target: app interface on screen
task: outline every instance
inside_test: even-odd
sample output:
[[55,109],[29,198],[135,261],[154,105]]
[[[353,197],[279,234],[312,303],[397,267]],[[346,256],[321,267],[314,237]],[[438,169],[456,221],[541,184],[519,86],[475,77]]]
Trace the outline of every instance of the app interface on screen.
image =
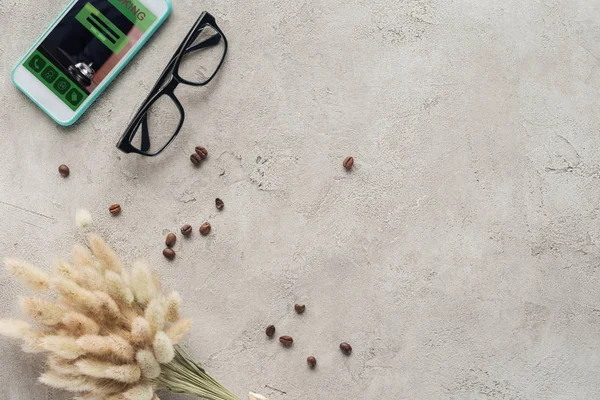
[[156,20],[156,16],[137,0],[80,0],[70,10],[25,62],[24,67],[29,71],[74,112],[108,75]]

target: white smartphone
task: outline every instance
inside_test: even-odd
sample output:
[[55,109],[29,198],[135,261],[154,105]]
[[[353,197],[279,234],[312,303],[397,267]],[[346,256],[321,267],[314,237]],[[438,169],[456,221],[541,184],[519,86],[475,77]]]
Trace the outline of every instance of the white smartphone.
[[58,123],[65,126],[73,124],[85,111],[127,64],[166,19],[171,11],[171,0],[73,0],[42,36],[37,41],[12,70],[11,78],[15,85]]

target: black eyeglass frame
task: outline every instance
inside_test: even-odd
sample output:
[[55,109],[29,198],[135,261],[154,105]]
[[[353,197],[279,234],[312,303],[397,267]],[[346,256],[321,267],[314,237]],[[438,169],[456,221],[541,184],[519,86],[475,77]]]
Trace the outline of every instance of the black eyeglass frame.
[[[145,156],[156,156],[163,152],[173,141],[178,136],[185,119],[185,112],[183,107],[175,94],[175,89],[181,84],[193,86],[205,86],[214,78],[220,69],[227,53],[228,45],[226,37],[217,24],[214,17],[205,10],[199,17],[180,45],[124,132],[116,146],[125,153],[135,153]],[[180,113],[180,121],[173,135],[165,145],[155,152],[148,152],[150,145],[150,136],[148,132],[148,124],[147,113],[151,106],[163,95],[169,96],[176,106]],[[181,77],[179,70],[181,62],[185,55],[203,48],[217,45],[222,38],[224,45],[224,49],[222,57],[216,69],[208,79],[202,82],[192,82]],[[192,46],[194,42],[206,26],[210,26],[218,33],[204,41]],[[140,150],[131,144],[141,124],[142,124],[142,135]]]

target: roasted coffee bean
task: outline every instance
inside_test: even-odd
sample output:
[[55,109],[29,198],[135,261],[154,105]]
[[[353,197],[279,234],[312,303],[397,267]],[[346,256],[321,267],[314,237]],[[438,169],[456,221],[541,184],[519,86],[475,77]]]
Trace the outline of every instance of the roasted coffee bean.
[[190,156],[190,160],[194,165],[198,165],[201,163],[202,159],[198,154],[194,153],[191,155]]
[[114,204],[109,207],[109,211],[112,215],[116,215],[120,214],[122,210],[121,211],[121,206],[118,204]]
[[265,332],[268,337],[272,337],[275,333],[276,329],[274,325],[268,325]]
[[317,361],[315,357],[313,356],[309,356],[307,359],[307,363],[310,367],[311,368],[315,368],[317,363]]
[[181,233],[185,236],[189,236],[191,235],[193,230],[191,226],[192,225],[186,224],[181,227]]
[[352,351],[352,346],[349,344],[345,342],[342,342],[339,347],[344,354],[349,355]]
[[170,248],[165,248],[163,251],[163,256],[168,259],[171,260],[175,258],[176,254],[174,250]]
[[352,157],[348,157],[344,159],[343,164],[344,168],[348,170],[349,170],[353,167],[354,163],[354,158]]
[[279,339],[280,343],[284,345],[285,346],[291,346],[293,343],[293,338],[290,336],[281,336]]
[[206,148],[202,146],[196,146],[195,149],[196,154],[203,160],[208,156],[208,152]]
[[209,222],[204,222],[206,223],[202,224],[199,230],[200,230],[201,235],[205,236],[209,234],[211,230],[211,226]]
[[175,245],[177,238],[175,234],[173,233],[169,233],[166,238],[165,243],[168,247],[172,247]]
[[304,313],[304,312],[306,308],[304,304],[295,304],[294,308],[297,313],[300,314]]
[[215,203],[216,207],[218,210],[222,210],[224,207],[224,202],[220,198],[216,198]]
[[59,166],[58,170],[61,176],[66,178],[67,177],[70,175],[70,170],[68,166],[64,164],[63,164]]

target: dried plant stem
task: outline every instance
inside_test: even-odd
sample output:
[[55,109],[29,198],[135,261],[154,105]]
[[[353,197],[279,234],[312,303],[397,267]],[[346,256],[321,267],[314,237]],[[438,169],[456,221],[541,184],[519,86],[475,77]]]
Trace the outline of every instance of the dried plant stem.
[[151,382],[159,388],[166,389],[176,393],[181,393],[196,396],[208,400],[239,400],[239,398],[222,386],[205,372],[203,368],[189,357],[181,347],[175,346],[175,357],[172,362],[162,365],[162,374]]

